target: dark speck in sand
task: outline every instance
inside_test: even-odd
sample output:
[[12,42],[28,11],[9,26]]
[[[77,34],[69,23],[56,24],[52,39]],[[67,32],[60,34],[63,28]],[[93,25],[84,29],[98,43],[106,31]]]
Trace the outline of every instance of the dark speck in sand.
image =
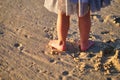
[[88,57],[92,58],[92,57],[96,56],[93,54],[89,54]]
[[108,31],[102,31],[101,34],[108,34],[110,32]]
[[120,17],[116,17],[118,18],[115,18],[115,22],[118,23],[120,23]]
[[15,48],[16,46],[16,48],[20,46],[20,44],[19,43],[15,43],[14,46]]
[[68,71],[64,71],[63,73],[62,71],[62,75],[66,76],[70,73]]
[[52,63],[56,60],[53,59],[48,60],[51,62],[49,63]]

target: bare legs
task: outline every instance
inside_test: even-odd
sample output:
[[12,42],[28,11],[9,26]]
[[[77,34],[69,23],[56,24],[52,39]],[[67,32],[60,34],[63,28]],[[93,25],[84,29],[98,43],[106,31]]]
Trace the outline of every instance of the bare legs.
[[62,51],[66,50],[66,39],[69,27],[70,22],[69,21],[69,16],[65,16],[67,15],[59,11],[58,13],[57,24],[57,32],[58,40],[53,40],[49,42],[49,45],[57,49],[58,50]]
[[61,12],[58,13],[57,25],[57,29],[58,41],[61,42],[65,43],[66,41],[66,39],[69,27],[70,22],[69,21],[69,16],[66,16],[66,14],[64,14]]
[[88,40],[89,38],[90,29],[91,25],[90,12],[89,10],[88,12],[85,16],[81,17],[79,17],[79,24],[80,38],[80,47],[82,51],[85,51],[89,48],[94,44],[93,42]]
[[[61,12],[58,13],[57,26],[57,33],[58,39],[57,40],[53,40],[49,42],[49,45],[57,49],[58,50],[62,51],[66,50],[66,39],[70,23],[69,20],[70,17],[65,14]],[[90,42],[92,41],[87,40],[89,39],[90,28],[91,26],[90,14],[90,10],[86,15],[82,17],[78,17],[79,19],[79,25],[80,37],[80,41],[79,46],[80,44],[80,49],[83,51],[85,51],[94,44]]]

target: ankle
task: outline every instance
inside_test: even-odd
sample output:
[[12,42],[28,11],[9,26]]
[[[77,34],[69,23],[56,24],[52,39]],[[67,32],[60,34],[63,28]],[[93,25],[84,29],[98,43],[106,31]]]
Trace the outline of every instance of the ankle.
[[66,41],[58,40],[59,45],[66,45]]
[[80,43],[81,47],[85,47],[89,45],[89,41],[80,41]]
[[58,40],[59,50],[61,51],[65,51],[66,49],[66,41]]

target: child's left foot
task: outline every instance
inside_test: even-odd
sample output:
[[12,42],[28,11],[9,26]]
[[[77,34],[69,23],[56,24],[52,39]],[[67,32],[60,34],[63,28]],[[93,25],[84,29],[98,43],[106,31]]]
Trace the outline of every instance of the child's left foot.
[[66,49],[66,44],[58,41],[59,40],[52,40],[47,44],[53,48],[51,49],[55,49],[59,51],[65,51]]
[[88,46],[80,46],[81,50],[81,51],[85,51],[92,47],[94,44],[94,42],[90,40],[88,42]]

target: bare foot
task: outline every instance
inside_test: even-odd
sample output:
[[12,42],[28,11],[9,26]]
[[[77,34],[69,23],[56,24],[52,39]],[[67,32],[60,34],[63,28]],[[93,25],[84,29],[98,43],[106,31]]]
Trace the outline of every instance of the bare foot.
[[66,44],[63,42],[61,42],[57,40],[52,40],[47,44],[50,46],[54,49],[58,50],[59,51],[65,51],[66,49]]
[[87,44],[82,43],[85,44],[80,46],[81,51],[85,51],[92,47],[94,44],[94,42],[90,40],[89,40]]

